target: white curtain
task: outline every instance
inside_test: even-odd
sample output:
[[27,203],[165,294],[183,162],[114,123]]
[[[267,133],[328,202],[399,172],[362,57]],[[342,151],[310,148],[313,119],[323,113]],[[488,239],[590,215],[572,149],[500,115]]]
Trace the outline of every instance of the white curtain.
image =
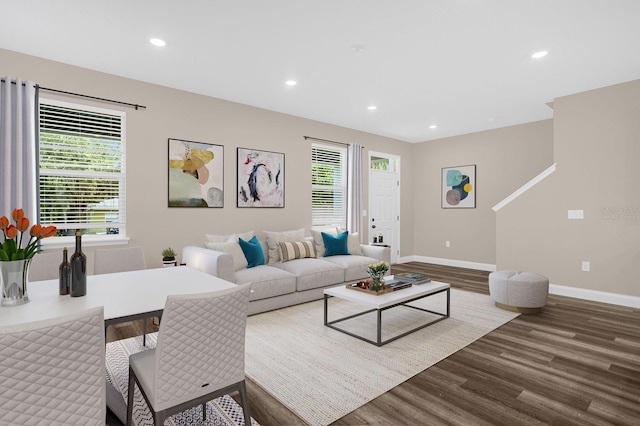
[[362,179],[362,146],[358,144],[350,144],[348,147],[348,185],[347,189],[348,193],[347,212],[347,225],[350,232],[358,232],[361,243],[363,238],[362,225],[362,194],[363,188]]
[[35,224],[39,219],[37,199],[37,148],[38,135],[37,118],[38,90],[34,82],[4,77],[0,80],[0,151],[0,216],[4,215],[10,218],[11,212],[14,208],[23,208],[26,216]]

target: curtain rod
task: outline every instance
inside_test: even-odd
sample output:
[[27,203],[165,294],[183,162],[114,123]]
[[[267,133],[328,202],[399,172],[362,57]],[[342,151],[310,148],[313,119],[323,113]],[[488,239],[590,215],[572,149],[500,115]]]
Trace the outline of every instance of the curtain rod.
[[[37,84],[34,86],[40,90],[62,94],[66,95],[79,97],[109,103],[127,106],[137,109],[146,109],[146,106],[103,98],[97,97],[65,91],[50,88],[42,87]],[[11,84],[16,84],[16,81],[11,81]],[[4,78],[0,81],[6,82]],[[22,83],[23,87],[26,83]]]
[[[303,136],[305,140],[309,140],[309,139],[317,141],[327,142],[340,145],[348,146],[351,144],[346,143],[323,139],[309,136]],[[364,149],[364,146],[361,146],[362,149]]]

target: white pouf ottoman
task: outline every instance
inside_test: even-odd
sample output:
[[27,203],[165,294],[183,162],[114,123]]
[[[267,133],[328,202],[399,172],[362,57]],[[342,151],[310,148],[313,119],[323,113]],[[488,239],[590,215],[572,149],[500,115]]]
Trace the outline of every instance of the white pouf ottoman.
[[510,270],[493,271],[489,276],[489,283],[490,295],[496,306],[502,309],[525,314],[532,314],[539,313],[546,304],[549,287],[549,281],[547,277],[531,272],[522,272]]

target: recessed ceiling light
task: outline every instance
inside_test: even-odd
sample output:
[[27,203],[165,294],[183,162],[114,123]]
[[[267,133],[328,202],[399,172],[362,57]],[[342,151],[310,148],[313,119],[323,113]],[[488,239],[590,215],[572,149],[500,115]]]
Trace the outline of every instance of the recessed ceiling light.
[[164,40],[156,38],[152,38],[149,40],[151,44],[156,45],[154,46],[162,47],[166,45],[166,43]]
[[375,110],[378,108],[374,105],[370,105],[369,107],[368,105],[368,110]]
[[538,51],[532,54],[531,57],[534,59],[539,59],[545,57],[548,53],[548,51],[544,50],[540,50],[542,51]]
[[434,124],[433,124],[428,127],[431,129],[436,129],[438,126]]
[[297,85],[297,82],[293,80],[288,80],[287,82],[286,80],[286,85],[290,86],[294,86]]

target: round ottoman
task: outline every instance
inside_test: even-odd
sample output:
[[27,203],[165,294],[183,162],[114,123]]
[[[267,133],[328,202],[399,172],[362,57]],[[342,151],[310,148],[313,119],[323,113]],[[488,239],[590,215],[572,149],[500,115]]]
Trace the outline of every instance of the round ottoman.
[[489,283],[490,295],[496,306],[502,309],[527,314],[532,314],[539,313],[546,304],[549,286],[549,280],[544,276],[530,272],[522,272],[510,270],[503,270],[490,273],[489,278]]

